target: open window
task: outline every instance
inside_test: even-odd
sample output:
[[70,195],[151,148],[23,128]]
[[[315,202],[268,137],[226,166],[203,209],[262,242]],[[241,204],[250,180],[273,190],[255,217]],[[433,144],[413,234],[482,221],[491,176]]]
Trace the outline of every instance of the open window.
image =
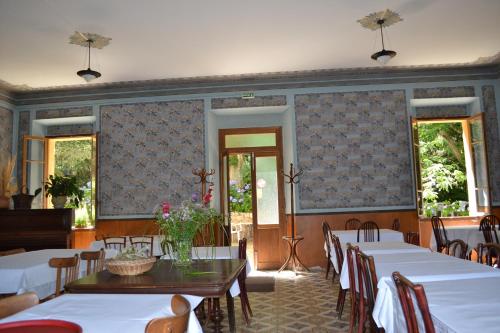
[[417,207],[419,216],[428,217],[435,215],[442,216],[480,216],[490,212],[490,193],[489,189],[486,147],[484,136],[483,113],[470,117],[439,119],[412,120],[413,148],[415,166]]

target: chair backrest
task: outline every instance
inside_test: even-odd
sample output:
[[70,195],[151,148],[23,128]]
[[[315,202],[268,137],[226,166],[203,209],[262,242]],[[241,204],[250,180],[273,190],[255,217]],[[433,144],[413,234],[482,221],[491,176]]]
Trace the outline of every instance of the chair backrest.
[[483,232],[485,243],[499,243],[498,235],[497,235],[495,227],[495,222],[496,216],[492,215],[486,215],[481,219],[479,227],[479,230]]
[[29,308],[39,303],[39,299],[36,293],[32,292],[28,292],[26,293],[12,296],[4,298],[0,298],[0,319],[4,318]]
[[392,228],[392,230],[397,231],[401,230],[400,229],[400,222],[399,218],[395,218],[393,221]]
[[446,249],[446,254],[453,256],[458,258],[465,259],[467,254],[468,246],[465,242],[459,239],[455,239],[449,243]]
[[327,222],[323,222],[322,224],[322,228],[324,239],[327,249],[327,257],[330,258],[331,248],[332,247],[331,240],[331,229],[328,223]]
[[341,273],[344,260],[344,254],[341,245],[340,241],[337,235],[331,233],[331,239],[332,245],[334,248],[336,254],[338,271]]
[[411,244],[419,246],[420,244],[419,232],[409,232],[405,234],[405,242]]
[[493,267],[500,268],[500,245],[496,243],[478,243],[478,255],[477,262],[481,263],[486,264]]
[[174,316],[168,317],[156,318],[149,321],[145,329],[145,333],[183,333],[187,331],[188,322],[190,313],[190,305],[188,301],[183,297],[179,295],[174,295],[172,299],[171,305]]
[[85,251],[81,252],[80,256],[81,260],[85,260],[87,262],[86,265],[86,273],[87,275],[99,272],[103,270],[104,266],[105,253],[104,249],[102,249],[98,251]]
[[122,237],[103,237],[104,245],[105,243],[105,248],[110,249],[115,249],[119,251],[121,251],[126,245],[126,237],[124,236]]
[[[357,232],[357,242],[360,242],[360,232],[363,231],[363,235],[364,237],[362,241],[365,242],[369,242],[380,241],[380,231],[378,226],[375,222],[371,221],[367,221],[367,222],[362,223]],[[375,229],[377,234],[375,238]]]
[[[238,245],[239,245],[238,250],[238,258],[246,260],[247,259],[247,255],[246,251],[247,247],[247,240],[248,239],[244,238],[239,240]],[[247,276],[246,269],[246,264],[242,270],[242,271],[238,277],[240,284],[245,282],[246,276]]]
[[151,257],[152,255],[153,257],[153,245],[154,237],[152,236],[129,236],[130,243],[134,248],[139,249],[147,248],[147,255]]
[[395,272],[391,275],[396,286],[400,303],[405,317],[408,333],[419,333],[418,325],[412,294],[415,295],[416,301],[420,311],[423,320],[426,333],[435,333],[434,326],[430,313],[424,289],[422,285],[418,284],[414,284],[398,272]]
[[10,255],[18,254],[19,253],[23,253],[27,251],[23,248],[16,248],[16,249],[1,251],[0,252],[0,257]]
[[442,221],[439,217],[435,216],[432,216],[431,221],[433,232],[435,238],[437,250],[438,252],[442,252],[446,247],[448,244],[448,240],[446,230]]
[[79,274],[79,258],[78,254],[74,254],[76,256],[67,258],[51,258],[49,261],[49,266],[57,269],[56,281],[56,285],[55,296],[59,296],[61,294],[62,284],[61,286],[62,280],[62,273],[64,269],[64,283],[65,285],[77,279]]
[[351,300],[353,304],[353,308],[357,308],[356,284],[355,269],[354,269],[356,262],[354,261],[356,258],[356,252],[359,251],[359,247],[355,246],[353,246],[349,243],[347,243],[347,247],[346,252],[347,261],[349,277],[349,289]]
[[345,223],[345,230],[357,230],[361,224],[361,222],[359,219],[355,218],[349,218]]
[[495,215],[491,214],[488,214],[483,216],[482,220],[487,220],[489,221],[491,225],[496,226],[494,225],[498,225],[498,229],[500,230],[500,218]]
[[366,299],[368,302],[368,306],[371,318],[371,313],[375,304],[375,300],[377,296],[378,290],[377,286],[378,284],[378,279],[376,274],[376,270],[373,256],[369,256],[359,250],[358,255],[358,259],[360,263],[361,274],[364,284]]

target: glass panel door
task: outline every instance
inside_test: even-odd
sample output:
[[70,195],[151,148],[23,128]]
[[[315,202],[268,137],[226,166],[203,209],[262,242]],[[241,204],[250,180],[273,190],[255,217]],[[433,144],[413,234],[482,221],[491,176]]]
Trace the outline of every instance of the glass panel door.
[[486,151],[486,146],[484,136],[484,129],[483,112],[481,114],[471,117],[468,120],[470,139],[471,150],[474,172],[476,197],[477,209],[478,212],[489,212],[490,208],[490,198],[488,176],[488,171]]
[[280,215],[278,196],[278,185],[277,162],[276,156],[257,156],[255,159],[255,172],[256,194],[257,226],[268,225],[279,225],[279,219]]
[[34,209],[39,209],[44,208],[44,197],[43,184],[46,177],[45,159],[46,153],[46,141],[43,137],[29,136],[23,136],[22,181],[22,186],[21,193],[33,194],[37,189],[41,188],[42,192],[34,198],[31,207]]

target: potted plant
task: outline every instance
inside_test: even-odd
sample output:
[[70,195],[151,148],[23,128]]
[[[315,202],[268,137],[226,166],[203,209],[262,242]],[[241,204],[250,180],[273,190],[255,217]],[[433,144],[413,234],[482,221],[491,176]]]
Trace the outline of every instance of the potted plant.
[[71,205],[76,208],[80,206],[80,204],[83,199],[84,194],[78,185],[76,176],[64,176],[50,175],[47,181],[44,186],[45,192],[46,197],[51,196],[51,201],[55,209],[56,208],[64,208],[69,198]]

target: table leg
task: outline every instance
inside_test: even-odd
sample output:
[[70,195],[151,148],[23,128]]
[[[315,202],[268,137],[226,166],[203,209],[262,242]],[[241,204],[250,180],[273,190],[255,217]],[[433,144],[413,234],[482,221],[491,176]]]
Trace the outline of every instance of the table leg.
[[220,307],[220,303],[219,298],[213,298],[213,305],[212,303],[214,314],[213,318],[214,324],[214,331],[215,333],[219,333],[223,331],[221,331],[222,313]]
[[227,307],[227,313],[229,324],[230,331],[231,333],[235,332],[235,319],[234,304],[234,300],[230,293],[229,289],[226,293]]

